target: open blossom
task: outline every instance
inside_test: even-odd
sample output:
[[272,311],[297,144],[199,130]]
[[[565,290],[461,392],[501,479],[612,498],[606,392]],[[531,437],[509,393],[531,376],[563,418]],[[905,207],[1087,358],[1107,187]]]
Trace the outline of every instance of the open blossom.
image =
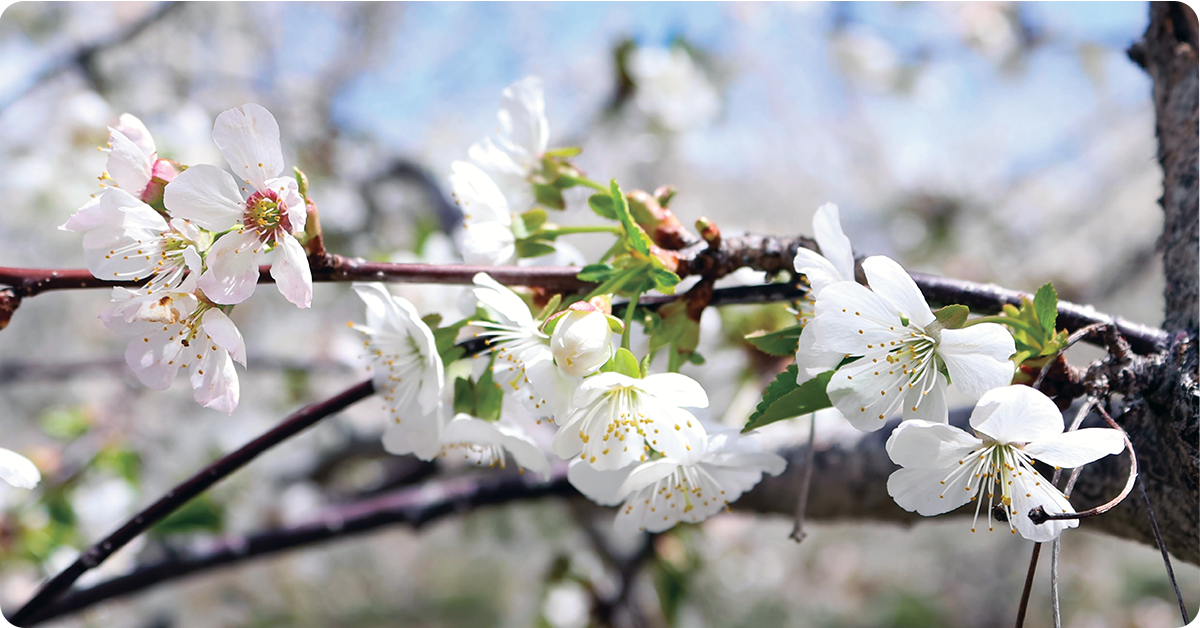
[[719,430],[708,435],[703,450],[683,461],[662,458],[614,471],[600,471],[581,460],[573,462],[567,477],[578,490],[601,505],[614,505],[624,502],[618,510],[616,525],[619,530],[661,532],[680,522],[699,522],[720,511],[758,483],[765,472],[776,477],[786,468],[786,461],[776,454],[763,452],[755,439],[746,437],[733,430]]
[[170,386],[181,368],[187,370],[196,401],[203,406],[231,414],[238,404],[240,392],[238,377],[233,362],[245,365],[246,356],[243,338],[236,326],[219,307],[195,295],[195,276],[190,276],[175,290],[148,296],[138,290],[114,289],[114,304],[101,316],[112,330],[133,337],[125,352],[126,361],[142,384],[157,390],[164,390]]
[[1031,466],[1034,459],[1056,467],[1078,467],[1123,450],[1125,441],[1119,430],[1091,428],[1064,433],[1063,417],[1053,402],[1043,394],[1026,386],[1010,386],[991,390],[983,395],[969,419],[974,435],[950,425],[921,421],[903,422],[889,438],[886,448],[892,460],[903,467],[888,479],[888,492],[902,508],[927,516],[949,512],[973,500],[976,504],[972,532],[976,531],[985,491],[988,504],[983,516],[987,519],[994,503],[1003,504],[1010,529],[1035,542],[1054,540],[1065,529],[1078,526],[1078,520],[1050,520],[1037,525],[1027,516],[1031,510],[1041,505],[1047,514],[1075,512],[1063,494]]
[[583,377],[596,372],[611,358],[613,352],[612,345],[613,332],[607,314],[588,302],[575,302],[559,316],[551,338],[551,350],[560,369],[571,377]]
[[127,113],[120,115],[117,127],[109,127],[108,156],[105,175],[116,187],[145,202],[152,203],[161,198],[164,185],[172,180],[179,173],[174,164],[168,160],[158,158],[155,142],[142,122],[136,116]]
[[269,251],[278,251],[270,271],[284,297],[302,309],[310,306],[312,293],[311,275],[305,251],[295,236],[303,233],[308,213],[294,177],[279,177],[284,168],[278,123],[266,109],[256,104],[247,104],[219,115],[214,126],[214,141],[236,176],[246,184],[241,187],[232,175],[216,166],[200,165],[188,168],[165,188],[164,203],[172,213],[213,232],[222,232],[239,225],[237,229],[217,238],[206,258],[207,269],[197,284],[211,300],[221,304],[239,304],[253,293],[259,278],[258,265]]
[[914,418],[946,423],[948,415],[945,396],[948,382],[941,370],[944,366],[957,390],[977,399],[990,389],[1010,385],[1015,367],[1009,358],[1016,352],[1013,337],[999,324],[984,323],[958,329],[945,329],[939,324],[913,280],[900,265],[886,257],[878,256],[866,259],[862,265],[872,290],[853,282],[838,282],[824,288],[816,304],[816,320],[815,349],[861,358],[837,370],[826,389],[832,403],[858,430],[875,431],[898,409],[903,408],[904,419]]
[[511,216],[508,203],[503,194],[490,177],[478,167],[468,162],[457,161],[452,164],[453,173],[450,177],[453,193],[464,214],[464,229],[461,243],[464,259],[468,264],[492,266],[509,264],[514,260],[516,253],[515,238],[511,230]]
[[562,458],[580,457],[599,470],[620,469],[632,463],[644,461],[653,450],[675,460],[685,460],[703,447],[706,433],[699,420],[685,408],[706,408],[709,402],[703,387],[689,377],[675,373],[654,374],[642,379],[636,379],[614,372],[604,372],[585,379],[579,387],[572,402],[572,410],[561,423],[552,443],[553,451]]
[[491,312],[496,320],[471,322],[484,330],[478,335],[487,339],[489,347],[496,357],[493,366],[493,379],[506,392],[510,392],[537,418],[565,417],[579,379],[563,373],[555,366],[549,337],[540,330],[529,309],[519,296],[484,273],[478,273],[473,279],[475,286],[473,293],[479,303]]
[[506,453],[511,455],[520,468],[536,472],[545,478],[549,477],[550,467],[546,456],[523,429],[502,419],[498,421],[488,421],[460,412],[446,424],[441,438],[440,453],[446,457],[460,455],[470,462],[480,466],[506,468]]
[[366,336],[365,344],[375,387],[384,401],[392,420],[384,436],[384,445],[389,452],[397,454],[413,453],[423,460],[431,460],[439,454],[442,431],[442,394],[444,386],[444,367],[432,332],[409,301],[390,294],[382,283],[356,284],[352,287],[366,305],[366,325],[350,324]]
[[546,116],[542,80],[531,75],[503,89],[501,109],[498,114],[500,126],[496,140],[487,138],[472,146],[468,153],[471,160],[493,180],[506,199],[509,210],[519,213],[528,210],[534,204],[534,195],[529,179],[541,166],[541,159],[548,146],[549,130]]
[[819,335],[818,326],[814,320],[816,299],[823,289],[834,283],[854,280],[854,259],[850,243],[841,228],[837,206],[830,202],[818,208],[813,221],[814,237],[821,250],[820,254],[805,248],[799,248],[794,259],[794,267],[796,272],[804,275],[810,288],[799,305],[799,322],[806,327],[801,333],[796,358],[798,369],[797,383],[801,384],[824,372],[835,369],[844,357],[842,352],[817,350],[814,339]]
[[185,253],[190,252],[198,256],[207,242],[207,236],[186,220],[175,218],[169,222],[156,211],[120,187],[105,191],[94,203],[89,203],[76,212],[60,229],[85,233],[83,244],[87,268],[96,277],[109,280],[133,280],[152,279],[143,289],[145,295],[177,288],[182,281],[187,265]]

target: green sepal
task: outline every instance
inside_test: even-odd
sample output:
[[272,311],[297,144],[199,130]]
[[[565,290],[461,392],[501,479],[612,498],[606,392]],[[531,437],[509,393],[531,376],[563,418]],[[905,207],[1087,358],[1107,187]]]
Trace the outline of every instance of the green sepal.
[[706,359],[702,355],[697,352],[693,351],[687,355],[687,361],[694,365],[701,366],[706,363]]
[[565,209],[565,201],[563,197],[561,189],[551,184],[546,184],[532,183],[534,191],[536,203],[549,208],[560,210]]
[[612,196],[600,192],[589,197],[588,202],[589,206],[595,213],[603,218],[614,220],[618,219],[612,200]]
[[590,264],[580,269],[582,270],[575,276],[582,281],[597,283],[601,283],[612,277],[617,272],[611,264]]
[[610,314],[606,316],[610,330],[615,334],[624,334],[624,322],[620,319]]
[[465,350],[457,345],[455,341],[461,328],[466,325],[468,321],[464,319],[444,327],[439,327],[443,317],[437,314],[431,314],[421,318],[432,330],[435,342],[435,347],[444,364],[448,364],[463,357]]
[[539,322],[543,322],[558,311],[558,309],[562,301],[562,295],[557,293],[552,296],[550,300],[538,316],[536,320]]
[[548,150],[543,153],[545,157],[556,158],[568,158],[576,156],[582,153],[583,149],[580,147],[575,147],[562,147]]
[[513,216],[511,228],[516,239],[520,239],[527,238],[535,234],[541,226],[545,224],[547,220],[547,214],[545,210],[539,208],[530,210],[524,213]]
[[475,407],[475,385],[473,381],[468,378],[457,378],[454,382],[453,409],[455,413],[462,413],[474,415]]
[[635,356],[627,349],[623,348],[619,348],[614,354],[611,360],[613,364],[613,371],[626,376],[636,379],[641,379],[641,368]]
[[764,392],[763,398],[749,419],[743,433],[775,422],[814,412],[832,406],[825,389],[835,371],[827,371],[799,386],[796,382],[799,367],[794,364],[777,376]]
[[647,377],[652,358],[652,354],[646,354],[643,358],[640,363],[640,377],[643,378]]
[[493,378],[494,353],[492,362],[475,384],[475,416],[486,421],[496,421],[500,418],[503,399],[503,391]]
[[546,244],[542,241],[527,239],[517,240],[515,244],[516,254],[521,258],[530,258],[537,257],[554,253],[556,250],[552,245]]
[[761,351],[769,355],[782,357],[795,355],[798,349],[799,338],[803,327],[800,324],[771,332],[761,332],[744,337],[747,341]]
[[961,329],[967,320],[970,312],[968,306],[955,304],[943,307],[934,312],[937,321],[941,323],[942,327],[948,329]]

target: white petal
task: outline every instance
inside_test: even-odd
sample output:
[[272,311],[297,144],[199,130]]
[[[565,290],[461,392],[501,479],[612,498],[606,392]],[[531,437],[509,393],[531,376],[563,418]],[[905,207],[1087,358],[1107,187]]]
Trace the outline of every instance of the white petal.
[[277,194],[281,202],[286,208],[286,214],[291,226],[290,234],[298,235],[304,232],[307,219],[307,208],[303,198],[299,193],[298,185],[295,178],[286,176],[267,180],[264,184]]
[[517,426],[504,423],[496,423],[495,428],[503,437],[500,442],[501,446],[509,452],[518,466],[541,475],[544,480],[548,480],[550,475],[550,467],[548,459],[538,446],[526,432]]
[[841,367],[832,377],[826,390],[832,403],[856,429],[869,432],[879,430],[902,404],[909,389],[907,385],[909,376],[897,365],[889,364],[885,358],[888,352],[877,350],[848,365]]
[[921,384],[915,385],[907,391],[902,409],[904,420],[917,419],[946,424],[948,420],[948,407],[946,399],[946,393],[948,386],[945,376],[939,371],[933,371],[924,376],[934,378],[934,383],[926,390],[923,385],[928,383],[923,379]]
[[585,461],[577,459],[570,463],[568,471],[568,479],[572,486],[593,502],[603,506],[615,506],[625,499],[626,494],[621,492],[622,486],[629,475],[637,465],[630,465],[622,469],[607,471],[599,471]]
[[802,384],[822,373],[836,369],[844,358],[844,353],[833,351],[823,351],[816,348],[815,340],[819,335],[819,322],[814,319],[807,324],[801,333],[795,360],[798,367],[797,383]]
[[980,399],[970,418],[970,424],[976,431],[987,435],[1001,443],[1027,443],[1060,436],[1065,428],[1063,418],[1055,403],[1043,394],[1029,387],[1017,385],[994,389],[984,394]]
[[152,158],[156,153],[156,147],[153,138],[148,130],[139,118],[128,113],[124,113],[119,116],[117,125],[115,129],[138,146],[139,150],[148,157]]
[[829,261],[836,270],[841,280],[854,280],[854,260],[850,241],[841,228],[839,217],[838,207],[832,203],[826,203],[817,210],[813,222],[815,239],[821,250],[823,257]]
[[1125,447],[1124,437],[1117,430],[1105,428],[1089,428],[1041,439],[1030,443],[1024,447],[1024,451],[1037,460],[1056,467],[1073,468],[1087,464],[1108,455],[1119,454]]
[[[651,421],[646,439],[650,446],[660,452],[666,457],[685,464],[697,462],[704,453],[707,434],[701,422],[686,410],[663,404],[645,414]],[[628,452],[632,459],[636,460],[641,452]],[[658,430],[658,434],[651,431]]]
[[704,408],[708,406],[708,397],[702,386],[692,378],[678,373],[663,373],[651,375],[637,382],[635,386],[653,395],[663,402],[680,407]]
[[449,177],[454,195],[464,214],[464,222],[468,225],[481,222],[498,222],[507,228],[511,223],[510,209],[504,196],[498,187],[486,173],[478,167],[468,162],[457,161],[452,164],[453,173]]
[[503,90],[499,117],[504,138],[517,147],[521,148],[530,161],[538,159],[547,148],[549,132],[545,110],[542,81],[539,77],[530,76],[514,83]]
[[240,383],[233,362],[225,349],[219,347],[214,351],[205,346],[203,358],[189,365],[190,373],[190,382],[193,388],[195,401],[204,407],[214,409],[231,415],[238,405],[240,393]]
[[210,309],[203,314],[201,325],[206,333],[217,346],[227,351],[232,358],[244,366],[246,365],[246,352],[243,338],[237,327],[225,313],[218,309]]
[[30,460],[15,452],[0,447],[0,479],[17,488],[32,489],[38,484],[41,478],[39,470]]
[[941,331],[941,337],[937,351],[944,361],[954,386],[965,394],[977,399],[989,390],[1011,384],[1015,366],[1009,359],[1015,352],[1015,344],[1012,336],[1002,326],[992,323],[984,323],[960,329],[946,329]]
[[473,293],[478,301],[507,320],[502,322],[523,328],[534,328],[533,318],[529,308],[523,300],[510,289],[496,281],[486,273],[478,273],[473,278],[473,282],[479,287],[473,289]]
[[140,381],[148,387],[157,390],[165,390],[171,385],[181,365],[179,358],[183,347],[180,342],[181,326],[173,326],[171,331],[162,331],[143,337],[135,337],[128,345],[125,354],[126,361]]
[[895,306],[877,294],[854,282],[847,281],[833,284],[824,288],[815,306],[816,317],[820,320],[820,333],[814,338],[814,345],[818,350],[854,355],[861,355],[886,343],[906,339],[911,330],[902,325],[900,313]]
[[[388,310],[392,308],[392,295],[382,283],[353,283],[352,288],[366,306],[369,318],[386,319]],[[377,322],[370,322],[371,325],[377,325]]]
[[516,252],[514,235],[509,227],[497,221],[467,223],[463,229],[462,250],[464,261],[471,265],[494,266],[506,265],[512,262]]
[[101,225],[107,222],[106,213],[101,207],[99,196],[91,199],[82,206],[69,218],[67,222],[59,226],[59,230],[78,232],[84,232]]
[[826,258],[815,252],[801,247],[792,261],[797,272],[805,275],[810,285],[810,294],[815,297],[828,285],[845,280],[838,271]]
[[279,175],[284,169],[279,127],[273,115],[260,105],[249,103],[240,107],[224,111],[217,117],[213,132],[213,139],[230,166],[237,179],[247,181],[257,190],[266,189],[266,181]]
[[932,469],[904,468],[893,473],[889,478],[887,484],[888,493],[901,508],[925,516],[931,516],[952,511],[969,502],[974,492],[967,490],[967,481],[972,475],[968,473],[959,473],[954,480],[941,484],[954,469]]
[[473,162],[490,177],[505,197],[510,212],[521,213],[531,208],[535,201],[532,187],[527,179],[531,174],[523,164],[518,164],[510,153],[496,145],[490,138],[487,138],[469,148],[468,155]]
[[1073,519],[1047,521],[1042,524],[1036,524],[1028,517],[1028,513],[1036,507],[1041,505],[1047,514],[1074,513],[1074,509],[1062,494],[1049,482],[1039,476],[1032,478],[1028,476],[1015,476],[1011,489],[1012,503],[1008,513],[1009,519],[1024,538],[1036,542],[1048,542],[1054,540],[1066,529],[1077,527],[1079,522]]
[[681,464],[671,459],[664,458],[636,465],[618,490],[618,494],[627,495],[652,485],[668,477],[680,468]]
[[312,296],[312,283],[311,272],[307,256],[303,247],[296,238],[289,234],[283,234],[277,241],[277,255],[269,273],[275,280],[281,294],[290,302],[303,309],[310,307]]
[[165,186],[163,203],[173,215],[190,221],[205,229],[216,232],[225,231],[242,220],[244,203],[235,180],[225,170],[209,165],[196,165],[187,169]]
[[108,173],[120,188],[132,194],[140,196],[152,178],[153,161],[146,155],[137,144],[116,129],[110,128],[109,142],[111,146],[106,165]]
[[902,423],[896,428],[887,440],[886,449],[893,462],[905,468],[939,469],[947,469],[970,456],[973,451],[983,445],[981,440],[956,427],[945,424],[919,420],[910,420]]
[[440,417],[442,409],[439,405],[430,413],[424,413],[415,404],[409,407],[397,409],[396,417],[397,421],[388,426],[383,437],[383,444],[386,451],[396,455],[413,454],[421,460],[431,461],[439,454],[441,448],[442,422]]
[[570,417],[575,416],[575,412],[565,418],[559,418],[563,423],[554,435],[551,444],[551,451],[562,459],[568,460],[579,457],[585,445],[580,437],[579,421],[572,421]]
[[256,287],[260,274],[258,266],[260,259],[265,253],[257,232],[250,230],[242,232],[230,232],[217,239],[211,248],[206,259],[208,268],[198,281],[198,285],[208,298],[219,304],[235,304],[243,302],[252,295]]
[[911,321],[921,327],[926,327],[936,319],[921,292],[907,272],[896,262],[884,256],[872,256],[863,261],[863,269],[872,290],[891,302]]

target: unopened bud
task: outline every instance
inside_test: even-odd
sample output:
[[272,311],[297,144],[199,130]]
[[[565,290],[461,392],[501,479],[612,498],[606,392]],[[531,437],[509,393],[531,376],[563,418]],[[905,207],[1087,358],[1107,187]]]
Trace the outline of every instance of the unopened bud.
[[701,217],[695,223],[695,227],[703,239],[713,248],[719,246],[721,238],[721,234],[719,228],[705,217]]
[[592,305],[585,303],[574,303],[558,320],[551,338],[551,350],[560,369],[569,376],[580,377],[594,373],[609,360],[612,354],[612,334],[607,315]]

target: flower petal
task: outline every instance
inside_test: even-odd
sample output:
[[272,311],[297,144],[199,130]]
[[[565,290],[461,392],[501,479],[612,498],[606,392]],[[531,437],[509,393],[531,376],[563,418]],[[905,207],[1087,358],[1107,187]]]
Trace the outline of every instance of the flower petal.
[[910,420],[902,423],[893,431],[886,443],[886,449],[893,462],[905,468],[938,469],[948,469],[969,457],[974,450],[982,446],[981,440],[956,427],[941,423],[919,420]]
[[463,212],[465,225],[483,222],[498,222],[507,228],[511,223],[510,209],[503,194],[492,179],[482,170],[470,162],[456,161],[452,164],[452,173],[449,178],[454,195]]
[[165,186],[163,203],[173,215],[190,221],[205,229],[216,232],[225,231],[242,220],[244,204],[235,180],[225,171],[214,166],[202,164],[190,167]]
[[1118,430],[1106,428],[1088,428],[1036,440],[1025,446],[1024,451],[1037,460],[1056,467],[1071,468],[1082,466],[1108,455],[1119,454],[1125,447],[1124,437]]
[[109,143],[111,147],[106,164],[107,171],[118,187],[134,195],[140,196],[152,178],[153,160],[133,141],[116,129],[110,127]]
[[525,431],[514,425],[499,422],[494,424],[496,430],[502,437],[499,444],[511,454],[514,460],[519,467],[538,473],[545,480],[549,480],[550,470],[549,462],[545,454]]
[[284,167],[280,138],[279,126],[271,113],[258,104],[248,103],[240,107],[224,111],[218,116],[214,125],[213,140],[229,164],[237,179],[246,181],[257,190],[266,190],[266,181],[279,175]]
[[240,383],[233,362],[225,349],[218,347],[217,349],[204,351],[203,358],[190,365],[190,382],[193,388],[195,401],[204,407],[214,409],[231,415],[238,405],[240,393]]
[[900,368],[886,361],[887,351],[876,350],[858,360],[839,369],[832,377],[826,390],[832,403],[856,429],[869,432],[879,430],[904,402],[909,376]]
[[845,280],[831,262],[821,255],[808,249],[799,248],[793,260],[793,266],[797,272],[805,275],[809,282],[811,295],[816,296],[828,285]]
[[201,325],[205,333],[209,336],[216,345],[228,352],[230,356],[244,367],[246,363],[246,352],[243,338],[237,327],[225,313],[218,309],[210,309],[203,314]]
[[117,125],[115,129],[135,144],[143,154],[151,159],[156,153],[156,145],[149,131],[139,118],[128,113],[124,113],[119,116]]
[[981,397],[970,418],[970,424],[976,431],[987,435],[1001,443],[1026,443],[1058,437],[1065,429],[1063,418],[1055,403],[1042,393],[1026,386],[1017,385],[990,390]]
[[1074,509],[1066,498],[1049,482],[1039,476],[1015,476],[1011,490],[1012,503],[1007,516],[1023,538],[1036,542],[1048,542],[1057,538],[1064,530],[1079,526],[1079,521],[1074,519],[1047,521],[1041,524],[1036,524],[1029,518],[1028,512],[1041,505],[1047,514],[1075,513]]
[[704,408],[708,406],[709,401],[706,393],[702,386],[692,378],[678,373],[661,373],[648,376],[641,380],[637,380],[636,386],[642,390],[653,395],[663,402],[680,407]]
[[140,381],[148,387],[157,390],[166,390],[174,380],[180,366],[179,356],[183,347],[179,340],[182,326],[173,326],[172,331],[162,331],[151,335],[134,338],[127,347],[125,354],[126,361]]
[[889,478],[887,484],[888,493],[901,508],[925,516],[932,516],[952,511],[969,502],[974,492],[968,490],[967,480],[972,476],[968,473],[958,473],[952,480],[942,484],[954,469],[903,468],[893,473]]
[[912,322],[921,327],[926,327],[936,319],[924,297],[909,274],[896,262],[884,256],[872,256],[863,261],[863,269],[872,290],[889,301]]
[[652,485],[670,476],[682,466],[678,461],[665,458],[636,465],[618,490],[618,494],[626,495]]
[[243,302],[252,295],[255,289],[260,275],[258,265],[260,258],[264,255],[263,246],[256,231],[248,230],[241,232],[229,232],[215,241],[206,258],[208,268],[196,283],[209,299],[218,304],[235,304]]
[[432,413],[423,413],[415,403],[410,406],[398,409],[396,413],[396,421],[385,430],[382,443],[387,452],[397,455],[413,454],[418,458],[425,461],[433,460],[439,453],[441,449],[442,422],[441,417],[442,408],[438,405]]
[[832,203],[826,203],[817,210],[813,220],[814,237],[821,250],[821,254],[831,263],[842,280],[854,280],[854,260],[850,241],[843,231],[840,224],[838,207]]
[[1009,359],[1015,352],[1015,345],[1012,335],[1001,326],[993,323],[984,323],[960,329],[946,329],[941,331],[941,338],[937,351],[944,361],[954,386],[963,393],[977,399],[989,390],[1011,384],[1015,366]]
[[630,465],[621,469],[601,472],[585,461],[576,459],[570,463],[568,470],[568,481],[581,493],[593,502],[603,506],[614,506],[622,502],[627,494],[621,492],[624,483],[631,472],[639,465]]
[[38,484],[41,478],[40,471],[29,459],[11,450],[0,448],[0,479],[17,488],[32,489]]
[[311,272],[307,256],[303,247],[296,238],[289,234],[282,234],[277,241],[277,254],[271,268],[270,274],[275,280],[281,294],[290,302],[302,309],[310,307],[312,296],[312,283]]
[[820,350],[852,355],[861,355],[889,342],[897,342],[906,338],[911,331],[902,325],[900,311],[888,301],[865,287],[850,281],[833,283],[823,289],[815,305],[815,313],[819,323],[820,333],[814,336],[814,347]]
[[485,273],[477,273],[473,278],[473,283],[478,287],[471,290],[478,301],[505,319],[502,323],[516,326],[525,329],[534,329],[534,321],[529,308],[523,300],[510,289],[504,286]]
[[461,246],[464,260],[468,265],[499,266],[512,262],[516,252],[514,235],[508,227],[497,221],[468,223],[464,227]]
[[503,137],[515,147],[519,147],[524,154],[525,159],[530,162],[537,160],[545,151],[548,145],[549,130],[546,116],[542,82],[539,77],[529,76],[514,83],[502,90],[501,108],[498,115],[500,121]]
[[[945,376],[939,371],[931,371],[926,373],[922,380],[907,391],[904,403],[902,407],[904,420],[919,419],[944,424],[948,422],[948,407],[946,399],[947,383]],[[933,379],[932,383],[928,382],[928,378]]]
[[846,354],[834,351],[823,351],[816,348],[815,340],[819,335],[819,323],[814,319],[805,326],[800,336],[795,360],[798,367],[797,383],[802,384],[822,373],[836,369]]

